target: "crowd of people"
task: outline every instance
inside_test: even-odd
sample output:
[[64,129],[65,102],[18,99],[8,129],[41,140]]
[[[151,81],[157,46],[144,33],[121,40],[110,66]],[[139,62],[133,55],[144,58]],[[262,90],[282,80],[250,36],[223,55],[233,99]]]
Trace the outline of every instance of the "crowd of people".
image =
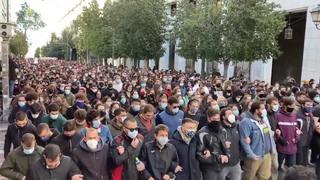
[[[5,159],[0,169],[0,174],[10,179],[25,180],[167,180],[175,179],[180,180],[271,180],[281,179],[300,180],[316,180],[320,178],[320,166],[318,162],[320,151],[320,125],[318,121],[320,117],[320,86],[316,89],[313,78],[300,88],[291,79],[288,83],[271,85],[259,80],[250,82],[245,78],[227,78],[211,74],[202,79],[198,73],[187,74],[182,72],[165,70],[129,69],[124,66],[117,67],[88,64],[81,64],[77,62],[58,60],[41,60],[36,64],[22,59],[10,60],[10,96],[12,97],[11,112],[8,118],[9,125],[5,136],[4,153]],[[315,166],[315,171],[310,170],[309,166]],[[311,158],[308,157],[311,149]]]

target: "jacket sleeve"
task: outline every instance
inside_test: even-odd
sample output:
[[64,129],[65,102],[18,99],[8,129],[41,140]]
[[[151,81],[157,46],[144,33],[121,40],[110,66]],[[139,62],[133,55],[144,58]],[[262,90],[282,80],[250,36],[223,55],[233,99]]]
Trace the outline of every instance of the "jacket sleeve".
[[9,153],[11,148],[12,142],[12,140],[10,134],[10,126],[8,126],[7,131],[5,135],[4,150],[4,158],[6,158],[6,157]]
[[171,178],[173,178],[176,167],[179,165],[179,159],[176,148],[172,145],[170,146],[172,146],[171,151],[173,152],[172,155],[171,163],[169,172],[168,173]]
[[144,144],[142,148],[141,154],[140,156],[140,160],[143,162],[145,166],[145,170],[142,171],[142,176],[143,174],[144,179],[148,180],[151,176],[152,178],[151,174],[147,169],[147,160],[148,162],[147,152],[148,152],[146,144]]
[[240,138],[240,142],[243,149],[247,157],[252,158],[250,159],[254,159],[256,156],[253,152],[250,146],[250,144],[246,143],[245,139],[248,138],[250,138],[250,134],[251,130],[249,129],[251,129],[249,125],[246,121],[242,121],[239,125]]
[[[34,163],[28,170],[26,177],[26,179],[24,180],[30,180],[41,179],[39,176],[38,178],[35,172],[37,171]],[[35,163],[37,163],[36,161]]]
[[199,134],[198,132],[196,136],[197,140],[197,152],[196,157],[200,163],[206,164],[210,164],[212,165],[217,164],[213,162],[215,162],[216,155],[215,155],[211,153],[211,156],[207,158],[204,155],[204,151],[208,150],[205,146],[205,139],[204,137],[209,133],[204,132],[200,132]]
[[111,146],[111,151],[110,149],[111,156],[116,166],[118,166],[128,159],[129,156],[134,152],[134,148],[131,145],[124,149],[126,150],[124,152],[121,156],[118,152],[117,147],[121,146],[122,145],[118,143],[119,139],[116,139],[112,141]]
[[14,107],[10,113],[9,117],[8,118],[8,122],[10,123],[14,123],[15,117],[15,116],[17,112],[15,109]]
[[160,114],[158,114],[155,119],[156,125],[163,124],[163,120],[162,119],[159,115]]
[[113,138],[110,130],[107,126],[106,128],[107,130],[106,131],[107,135],[106,139],[107,137],[107,142],[104,143],[111,142],[113,141]]
[[76,166],[75,162],[70,159],[69,170],[68,175],[69,179],[72,179],[73,176],[77,174],[81,174],[81,172],[77,165]]
[[71,159],[76,163],[74,164],[78,164],[79,161],[77,160],[79,160],[78,157],[77,153],[75,149],[73,149]]
[[13,171],[14,167],[15,167],[13,158],[12,156],[15,154],[9,153],[7,157],[4,161],[0,169],[0,174],[5,177],[9,179],[22,179],[22,178],[24,175],[18,172]]

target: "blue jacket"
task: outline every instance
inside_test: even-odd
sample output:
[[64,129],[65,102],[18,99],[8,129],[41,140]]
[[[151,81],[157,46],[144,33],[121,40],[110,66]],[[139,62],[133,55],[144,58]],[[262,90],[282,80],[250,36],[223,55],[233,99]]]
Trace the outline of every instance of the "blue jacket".
[[[251,113],[247,113],[247,117],[244,118],[241,122],[239,126],[240,136],[240,142],[242,146],[243,150],[245,154],[248,158],[253,159],[257,156],[261,159],[263,159],[265,154],[265,140],[264,136],[263,131],[259,126],[259,122],[258,121],[254,119],[253,115]],[[271,132],[269,134],[270,136],[272,152],[273,154],[275,151],[275,144],[274,139],[271,134]],[[269,119],[265,117],[263,120],[267,125],[270,131],[271,131],[271,126],[270,125],[268,120]],[[246,144],[245,140],[248,136],[251,140],[250,144]]]
[[[100,132],[98,133],[103,142],[106,143],[111,142],[113,139],[111,133],[109,129],[106,125],[102,125],[100,128]],[[80,132],[84,137],[86,133],[86,129],[88,128],[84,128],[80,130]],[[99,132],[99,129],[98,130]]]
[[166,107],[166,110],[158,114],[156,118],[156,125],[160,124],[164,124],[164,125],[168,126],[169,130],[169,131],[168,135],[170,139],[171,138],[174,132],[181,124],[182,120],[184,116],[184,112],[180,110],[175,114],[170,113]]

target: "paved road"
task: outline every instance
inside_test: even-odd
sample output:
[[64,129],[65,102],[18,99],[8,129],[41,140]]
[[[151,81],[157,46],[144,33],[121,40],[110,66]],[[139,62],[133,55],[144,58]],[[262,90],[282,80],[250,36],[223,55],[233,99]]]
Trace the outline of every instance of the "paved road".
[[[8,124],[6,123],[1,123],[0,121],[0,166],[4,160],[4,150],[3,152],[4,146],[4,138],[6,130]],[[5,178],[1,176],[0,175],[0,180],[7,180],[7,178]]]

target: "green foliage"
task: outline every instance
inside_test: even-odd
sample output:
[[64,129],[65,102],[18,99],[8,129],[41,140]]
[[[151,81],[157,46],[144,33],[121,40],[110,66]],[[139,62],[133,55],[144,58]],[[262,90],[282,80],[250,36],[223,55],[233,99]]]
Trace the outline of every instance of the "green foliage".
[[18,56],[25,56],[27,54],[29,46],[28,42],[24,33],[20,32],[21,31],[16,31],[15,34],[10,41],[10,52]]
[[39,58],[41,53],[41,49],[42,48],[38,47],[35,52],[34,57],[38,57]]
[[26,2],[22,4],[21,3],[21,8],[16,14],[17,18],[17,22],[16,22],[19,29],[24,32],[24,36],[25,35],[27,34],[27,30],[37,30],[45,26],[46,25],[41,19],[41,15],[33,10],[33,9],[29,7],[29,6]]

